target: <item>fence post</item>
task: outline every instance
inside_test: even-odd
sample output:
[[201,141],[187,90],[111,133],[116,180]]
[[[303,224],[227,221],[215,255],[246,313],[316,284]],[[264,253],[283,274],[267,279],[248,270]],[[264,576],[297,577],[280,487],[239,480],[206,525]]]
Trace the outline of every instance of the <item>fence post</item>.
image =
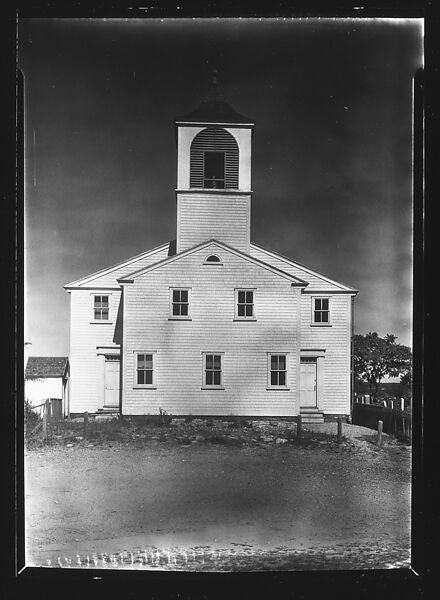
[[42,436],[45,441],[47,438],[47,405],[46,408],[43,413],[42,428]]
[[342,441],[342,418],[339,414],[338,418],[337,427],[337,443],[341,443]]
[[297,418],[297,444],[299,444],[301,443],[302,431],[302,419],[301,415],[298,415]]
[[383,422],[382,420],[378,420],[378,432],[377,441],[377,445],[380,446],[382,445],[382,438]]
[[84,413],[84,424],[83,435],[85,439],[87,437],[88,429],[88,413],[86,410]]

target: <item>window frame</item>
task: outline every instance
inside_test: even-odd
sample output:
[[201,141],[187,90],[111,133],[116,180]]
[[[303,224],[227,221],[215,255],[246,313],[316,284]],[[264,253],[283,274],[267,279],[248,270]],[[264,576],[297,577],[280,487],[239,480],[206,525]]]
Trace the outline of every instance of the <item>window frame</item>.
[[[157,351],[145,350],[134,350],[133,353],[133,388],[140,389],[157,389],[156,380],[156,357]],[[152,382],[142,384],[138,383],[138,355],[152,355]]]
[[[225,353],[217,351],[202,351],[202,383],[201,390],[224,390],[224,365],[223,358]],[[206,364],[207,356],[220,356],[220,384],[206,384],[206,373],[207,369]],[[218,372],[213,369],[212,368],[212,372]]]
[[[311,299],[311,326],[318,327],[332,327],[331,316],[331,295],[314,295]],[[322,309],[316,309],[316,300],[328,300],[328,308],[326,311]],[[328,321],[315,321],[316,315],[316,311],[321,313],[327,312],[328,316]]]
[[[235,297],[234,321],[257,321],[256,312],[256,305],[255,301],[257,288],[246,287],[234,288]],[[252,292],[253,296],[252,297],[252,316],[239,316],[238,311],[239,301],[238,303],[239,296],[239,292]],[[250,304],[246,302],[244,304],[246,307]]]
[[[91,295],[91,306],[92,316],[89,323],[98,324],[112,324],[112,319],[111,298],[112,294],[109,292],[91,292],[90,297]],[[95,306],[95,299],[98,297],[108,297],[108,319],[95,319],[95,309],[98,309]]]
[[[288,366],[289,352],[273,351],[275,352],[267,352],[267,390],[279,390],[288,391],[290,390],[289,383],[289,370]],[[271,383],[271,375],[272,371],[271,367],[272,357],[275,356],[283,356],[285,359],[285,370],[278,369],[277,372],[285,372],[285,385],[275,385]]]
[[[187,321],[192,320],[191,313],[191,287],[185,286],[170,286],[169,291],[169,313],[168,320]],[[173,315],[173,308],[174,304],[180,304],[178,305],[185,304],[181,302],[175,303],[173,299],[174,291],[188,291],[188,303],[187,301],[188,309],[188,315]]]

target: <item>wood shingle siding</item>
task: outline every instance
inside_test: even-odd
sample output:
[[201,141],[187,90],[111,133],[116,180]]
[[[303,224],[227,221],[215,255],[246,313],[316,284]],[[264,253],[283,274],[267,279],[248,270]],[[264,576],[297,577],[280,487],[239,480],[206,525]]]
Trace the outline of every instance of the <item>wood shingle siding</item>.
[[222,128],[217,128],[209,127],[198,133],[192,141],[190,153],[190,187],[195,188],[204,188],[204,153],[210,151],[225,152],[225,180],[224,185],[225,189],[238,189],[239,185],[239,148],[236,140],[229,132]]
[[[298,317],[300,288],[293,288],[288,280],[223,250],[224,269],[213,269],[202,264],[208,251],[204,248],[135,279],[134,283],[124,285],[124,324],[123,358],[124,414],[158,414],[159,407],[173,414],[254,415],[292,416],[297,414],[299,354]],[[267,352],[287,353],[290,390],[267,390]],[[135,352],[155,352],[155,389],[134,388]],[[191,287],[191,321],[169,321],[169,287]],[[202,390],[203,376],[203,352],[222,353],[223,390]],[[235,322],[235,287],[255,288],[255,306],[257,322]]]

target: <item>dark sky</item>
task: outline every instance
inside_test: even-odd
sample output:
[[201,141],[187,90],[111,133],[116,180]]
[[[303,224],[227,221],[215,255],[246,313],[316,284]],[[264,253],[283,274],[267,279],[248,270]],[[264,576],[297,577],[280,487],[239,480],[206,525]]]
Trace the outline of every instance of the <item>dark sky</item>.
[[32,356],[69,353],[69,296],[63,289],[64,284],[176,238],[176,152],[173,117],[190,112],[208,91],[211,69],[218,69],[221,92],[237,111],[256,120],[252,164],[252,240],[359,290],[355,305],[355,332],[396,333],[400,342],[411,346],[412,246],[412,76],[423,63],[423,32],[421,20],[338,19],[96,20],[31,19],[19,21],[19,65],[25,76],[25,120],[26,334]]

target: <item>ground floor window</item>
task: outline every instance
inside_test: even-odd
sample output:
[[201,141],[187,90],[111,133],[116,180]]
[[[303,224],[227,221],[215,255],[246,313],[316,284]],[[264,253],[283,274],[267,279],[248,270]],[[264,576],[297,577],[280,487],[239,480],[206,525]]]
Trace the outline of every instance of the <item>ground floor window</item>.
[[223,383],[222,370],[222,353],[204,353],[204,370],[203,387],[221,387]]
[[135,384],[139,386],[152,386],[154,382],[154,353],[137,352],[135,355],[136,375],[135,380]]
[[270,353],[268,356],[268,380],[269,387],[278,388],[287,386],[287,354],[274,354]]

